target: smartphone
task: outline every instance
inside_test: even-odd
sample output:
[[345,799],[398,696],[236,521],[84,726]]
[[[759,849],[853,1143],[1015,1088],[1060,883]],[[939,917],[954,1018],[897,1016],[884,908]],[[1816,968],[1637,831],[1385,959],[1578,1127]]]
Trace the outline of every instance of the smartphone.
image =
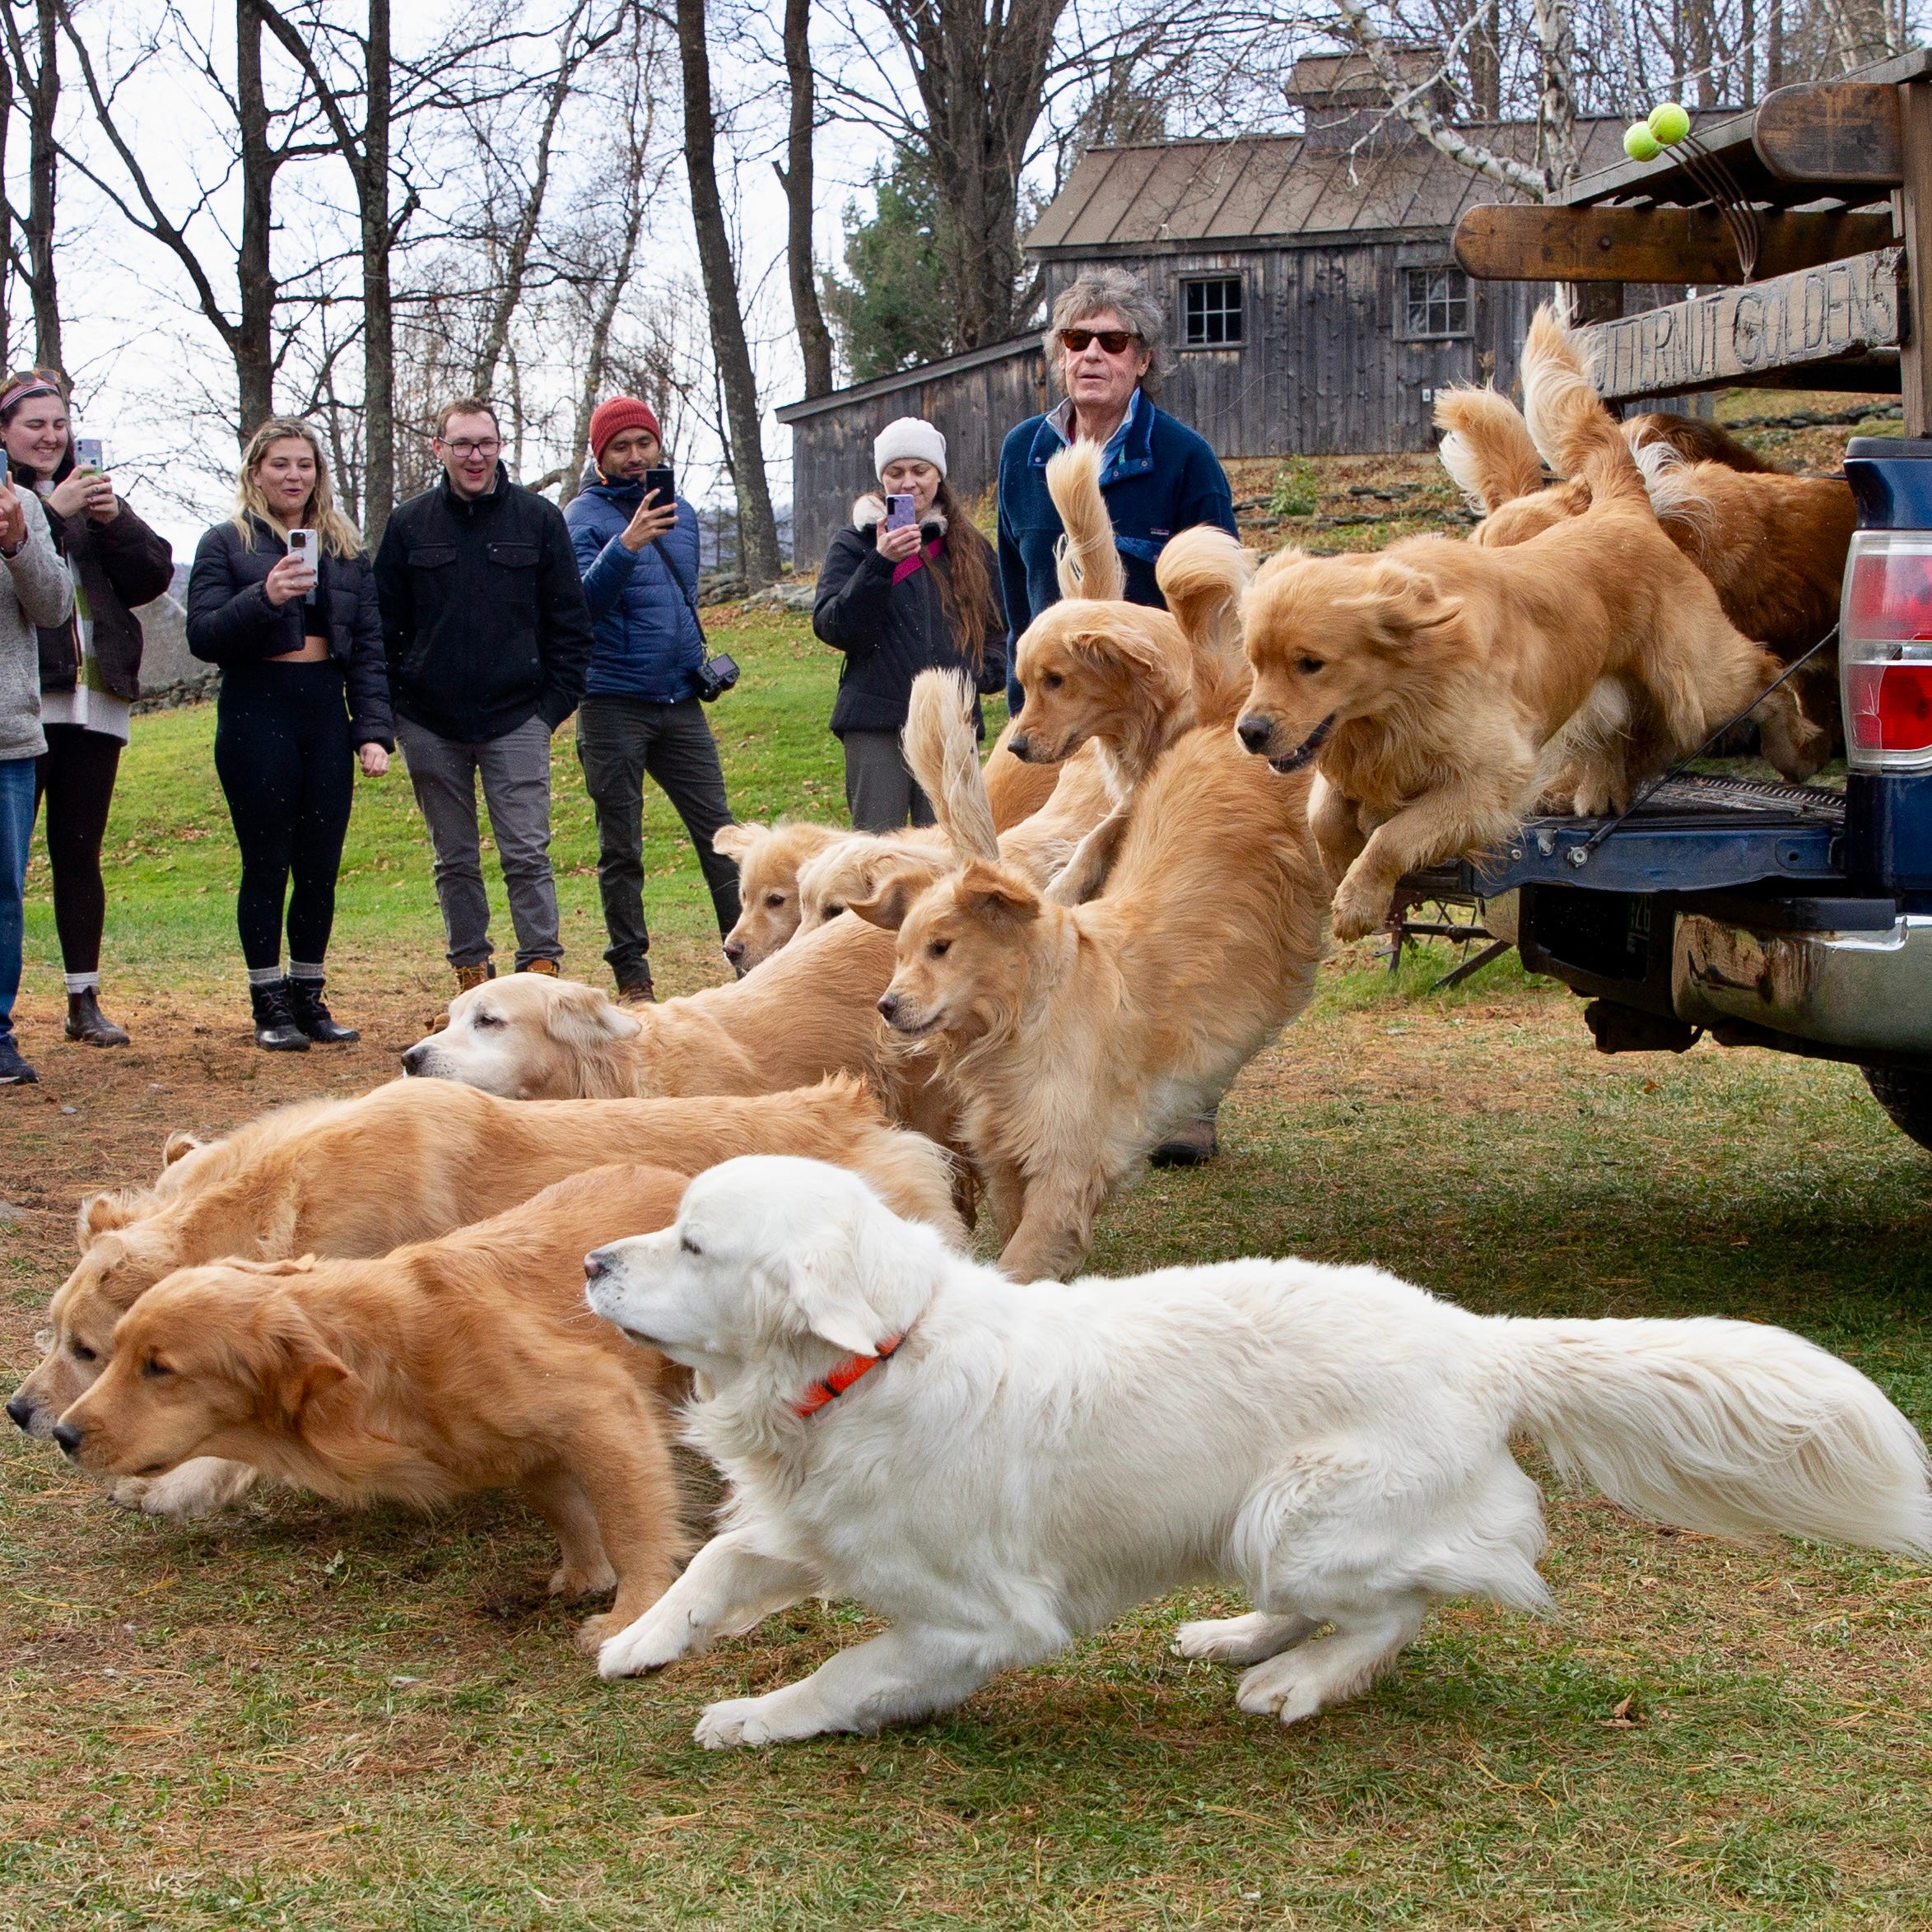
[[[287,543],[289,555],[300,561],[313,575],[318,571],[319,545],[317,532],[312,528],[296,528],[289,532]],[[313,603],[316,596],[314,584],[305,594],[304,603]]]
[[6,450],[0,447],[0,486],[5,486],[8,481],[8,463]]
[[916,522],[916,499],[912,494],[895,494],[888,496],[884,528],[890,532],[912,525]]
[[104,472],[105,468],[104,442],[98,438],[77,438],[75,445],[77,467],[83,471]]
[[654,498],[654,507],[661,509],[674,504],[676,496],[674,470],[668,465],[647,469],[643,480],[645,494]]

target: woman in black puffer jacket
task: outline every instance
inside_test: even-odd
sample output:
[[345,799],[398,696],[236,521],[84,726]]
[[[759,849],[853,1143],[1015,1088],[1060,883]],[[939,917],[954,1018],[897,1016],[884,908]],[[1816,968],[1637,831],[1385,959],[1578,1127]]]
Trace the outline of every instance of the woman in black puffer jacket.
[[946,485],[946,440],[933,424],[904,417],[887,426],[875,441],[875,462],[884,492],[914,498],[914,521],[900,528],[886,529],[887,505],[880,496],[863,497],[854,507],[853,523],[834,538],[819,576],[812,627],[822,640],[846,654],[830,728],[844,744],[847,804],[854,829],[874,832],[935,822],[931,806],[915,781],[899,745],[914,678],[929,668],[965,672],[982,695],[1004,689],[1006,629],[992,547],[962,511]]
[[[357,1031],[335,1022],[323,999],[325,954],[333,924],[337,874],[351,812],[356,763],[370,778],[384,775],[394,741],[391,704],[373,570],[358,531],[334,504],[323,445],[310,425],[277,418],[256,430],[243,454],[235,516],[208,530],[199,542],[189,587],[186,634],[193,656],[222,667],[214,754],[243,859],[236,919],[248,973],[257,1045],[271,1050],[306,1050],[312,1042],[354,1041]],[[316,569],[305,567],[289,549],[288,535],[303,528],[320,539]],[[285,893],[290,957],[285,975],[281,955]]]

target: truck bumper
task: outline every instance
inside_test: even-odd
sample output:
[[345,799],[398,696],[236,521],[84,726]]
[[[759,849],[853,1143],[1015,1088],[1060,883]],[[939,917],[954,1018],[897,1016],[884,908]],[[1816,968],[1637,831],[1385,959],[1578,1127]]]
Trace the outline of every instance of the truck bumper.
[[1849,1059],[1869,1050],[1875,1060],[1932,1053],[1932,917],[1901,915],[1888,931],[1757,933],[1699,913],[1679,912],[1672,942],[1671,1002],[1679,1019],[1721,1033],[1727,1022],[1737,1022],[1841,1051]]

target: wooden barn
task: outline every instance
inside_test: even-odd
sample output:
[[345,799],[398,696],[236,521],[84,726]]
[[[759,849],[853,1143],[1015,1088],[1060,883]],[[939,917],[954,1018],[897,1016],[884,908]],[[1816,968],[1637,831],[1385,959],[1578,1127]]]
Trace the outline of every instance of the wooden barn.
[[[1160,395],[1162,407],[1203,432],[1223,459],[1420,450],[1432,446],[1431,411],[1436,388],[1461,380],[1515,381],[1515,351],[1548,284],[1474,282],[1455,263],[1450,243],[1458,217],[1471,205],[1511,198],[1508,190],[1451,163],[1379,107],[1380,92],[1356,56],[1305,57],[1294,70],[1303,134],[1094,147],[1085,154],[1028,235],[1026,253],[1041,273],[1046,306],[1084,268],[1103,263],[1129,268],[1166,301],[1177,366]],[[969,499],[991,485],[1004,432],[1053,402],[1039,334],[1031,334],[779,410],[794,432],[794,497],[798,561],[813,563],[871,478],[870,443],[886,421],[905,413],[927,416],[948,435],[954,488]],[[1621,123],[1593,120],[1578,128],[1585,173],[1621,158]],[[1470,127],[1472,141],[1531,160],[1536,131],[1529,123]]]

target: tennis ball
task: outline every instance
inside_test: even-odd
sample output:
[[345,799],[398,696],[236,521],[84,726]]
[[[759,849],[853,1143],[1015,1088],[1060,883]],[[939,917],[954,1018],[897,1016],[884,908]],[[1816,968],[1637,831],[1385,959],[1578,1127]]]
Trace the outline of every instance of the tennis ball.
[[1690,118],[1683,106],[1677,102],[1664,102],[1653,108],[1648,118],[1647,124],[1650,133],[1661,145],[1667,146],[1683,140],[1691,131]]
[[1632,124],[1625,130],[1622,145],[1627,156],[1633,161],[1642,162],[1655,160],[1663,150],[1646,122],[1640,122]]

